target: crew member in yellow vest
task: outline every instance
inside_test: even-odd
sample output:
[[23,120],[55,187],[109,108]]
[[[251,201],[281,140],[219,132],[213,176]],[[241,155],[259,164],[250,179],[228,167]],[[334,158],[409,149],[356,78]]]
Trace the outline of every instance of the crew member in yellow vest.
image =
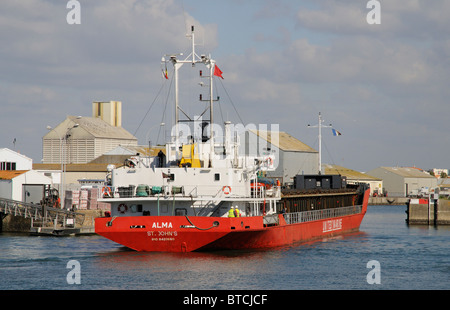
[[234,216],[236,217],[240,217],[240,209],[239,211],[238,206],[236,206],[235,209]]
[[234,207],[231,207],[229,211],[228,216],[229,218],[234,217],[235,217],[234,212]]

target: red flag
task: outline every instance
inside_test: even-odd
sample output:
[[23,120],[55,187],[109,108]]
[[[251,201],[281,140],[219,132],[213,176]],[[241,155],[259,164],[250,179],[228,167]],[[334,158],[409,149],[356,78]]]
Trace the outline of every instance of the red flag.
[[215,65],[214,74],[214,75],[219,77],[223,79],[224,79],[222,75],[223,72],[221,71],[217,65]]

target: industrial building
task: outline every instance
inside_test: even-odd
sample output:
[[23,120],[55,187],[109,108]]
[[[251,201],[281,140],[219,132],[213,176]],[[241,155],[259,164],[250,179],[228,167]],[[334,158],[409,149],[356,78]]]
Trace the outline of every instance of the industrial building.
[[32,159],[24,155],[14,151],[7,148],[0,148],[0,170],[4,171],[7,170],[32,170]]
[[0,197],[3,198],[38,204],[42,199],[44,195],[44,186],[46,185],[51,186],[51,179],[34,170],[16,170],[12,171],[0,171]]
[[45,186],[51,186],[52,182],[52,179],[42,173],[32,170],[32,159],[19,153],[3,147],[0,151],[0,197],[3,198],[22,201],[26,202],[39,203],[43,196]]
[[323,167],[326,175],[340,175],[346,177],[347,184],[351,184],[364,183],[369,184],[370,188],[370,196],[383,196],[383,180],[380,178],[374,177],[368,174],[356,171],[351,169],[336,165],[324,164],[323,163]]
[[367,174],[379,178],[383,180],[383,185],[388,194],[389,197],[399,197],[414,196],[422,190],[429,189],[437,187],[437,181],[436,177],[430,175],[429,173],[417,168],[411,167],[378,167],[378,168],[368,171]]
[[317,151],[289,134],[285,132],[280,132],[256,130],[250,130],[245,133],[244,141],[241,139],[241,144],[245,145],[244,149],[246,153],[256,150],[258,156],[274,156],[274,171],[267,171],[266,177],[280,180],[281,184],[290,185],[293,183],[293,178],[298,174],[317,174],[319,169],[319,155]]
[[122,111],[122,107],[121,102],[115,101],[109,102],[93,102],[92,117],[72,116],[68,116],[64,121],[54,128],[48,127],[49,131],[43,138],[43,163],[47,164],[52,163],[66,163],[80,164],[87,163],[120,145],[127,145],[132,146],[137,145],[137,138],[121,127]]
[[442,196],[450,197],[450,178],[442,178],[438,181],[439,183],[438,185],[439,189],[439,195]]
[[[67,190],[76,189],[80,187],[80,185],[99,184],[104,181],[108,171],[108,166],[111,165],[118,167],[122,166],[127,158],[136,154],[156,156],[157,154],[163,148],[156,148],[152,147],[149,152],[149,146],[119,146],[85,164],[64,164],[64,188]],[[52,177],[56,184],[60,184],[61,164],[53,164],[37,163],[33,165],[33,169]],[[59,188],[59,185],[55,187]]]

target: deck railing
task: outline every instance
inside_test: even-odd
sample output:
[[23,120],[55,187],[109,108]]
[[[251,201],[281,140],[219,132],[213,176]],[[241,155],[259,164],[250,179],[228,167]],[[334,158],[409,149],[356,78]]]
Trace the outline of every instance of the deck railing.
[[361,213],[362,209],[362,205],[357,205],[355,206],[351,206],[339,208],[328,209],[308,211],[289,213],[283,215],[285,220],[287,224],[292,224],[313,221],[324,219],[337,217],[344,216]]
[[258,188],[251,188],[249,195],[245,193],[244,186],[240,186],[237,191],[235,186],[232,188],[228,186],[197,186],[191,187],[166,185],[162,186],[146,186],[145,191],[143,186],[139,191],[139,186],[133,185],[127,186],[105,186],[100,191],[99,189],[97,199],[108,198],[125,198],[148,197],[154,197],[158,195],[173,196],[175,195],[180,196],[196,197],[200,195],[209,196],[216,198],[244,197],[264,199],[265,198],[281,197],[281,188],[278,186],[274,186],[270,188],[265,188],[262,186],[258,186]]

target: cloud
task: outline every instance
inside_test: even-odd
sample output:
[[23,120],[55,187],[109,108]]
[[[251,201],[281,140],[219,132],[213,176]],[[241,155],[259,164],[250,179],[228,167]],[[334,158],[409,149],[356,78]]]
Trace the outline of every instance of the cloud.
[[[2,126],[9,128],[16,128],[18,142],[31,142],[22,144],[23,150],[39,161],[41,150],[41,138],[45,133],[45,126],[58,124],[69,114],[90,115],[92,100],[124,100],[124,116],[129,117],[130,108],[145,110],[150,102],[152,94],[152,85],[161,85],[160,61],[163,54],[189,50],[189,42],[184,35],[190,31],[190,25],[196,25],[196,34],[204,38],[210,48],[214,48],[217,43],[217,25],[204,25],[182,10],[177,2],[170,0],[159,1],[115,0],[81,1],[81,25],[67,25],[66,16],[70,10],[66,8],[66,1],[30,0],[19,1],[3,0],[0,4],[0,35],[2,42],[0,49],[0,76],[2,96],[1,103],[10,112],[8,119],[2,118]],[[11,132],[3,131],[0,135],[0,142],[9,146]],[[17,127],[17,118],[28,120],[29,130],[24,127]]]
[[[424,1],[394,1],[382,3],[382,24],[378,26],[367,25],[366,16],[368,11],[360,1],[319,1],[318,7],[300,8],[295,17],[298,29],[309,31],[309,35],[297,38],[293,34],[273,51],[248,49],[244,57],[232,57],[234,64],[231,71],[240,72],[231,76],[231,82],[246,84],[246,88],[239,88],[237,94],[250,106],[259,108],[252,111],[253,119],[265,120],[269,114],[271,120],[278,120],[286,130],[309,142],[314,142],[314,134],[308,134],[300,124],[314,121],[316,113],[321,111],[329,121],[341,126],[346,138],[331,141],[335,154],[356,154],[351,164],[361,167],[406,163],[430,167],[434,165],[449,165],[443,156],[435,154],[432,161],[419,145],[433,147],[445,144],[443,132],[450,129],[447,119],[450,109],[448,104],[449,90],[445,83],[450,79],[448,32],[445,28],[447,21],[440,18],[449,4],[438,0],[430,6]],[[259,39],[269,39],[268,35],[259,35]],[[361,156],[369,152],[377,156]],[[323,36],[325,40],[317,40],[317,36]]]
[[341,2],[331,1],[327,1],[319,1],[319,9],[303,9],[298,11],[297,16],[297,25],[300,27],[304,27],[312,30],[325,32],[343,34],[341,33],[352,34],[360,33],[367,31],[366,13],[364,11],[366,4],[360,1],[357,2],[353,1]]
[[[9,72],[9,79],[24,78],[26,68],[20,67],[33,64],[34,73],[40,73],[61,83],[61,75],[65,76],[70,85],[74,84],[74,80],[66,77],[70,73],[80,80],[79,75],[106,70],[110,67],[125,65],[140,67],[144,64],[157,63],[163,53],[184,49],[188,45],[183,28],[180,32],[180,26],[186,23],[198,25],[196,31],[204,35],[212,48],[216,43],[216,27],[205,27],[189,15],[183,13],[173,1],[98,0],[81,4],[82,25],[67,25],[65,18],[68,11],[63,2],[27,1],[16,2],[7,0],[1,2],[2,12],[0,19],[2,37],[5,43],[0,51],[2,57],[9,66],[3,72]],[[11,75],[17,68],[21,74]],[[32,75],[30,79],[34,81],[36,77]],[[164,29],[164,31],[155,31],[155,29]],[[109,76],[104,75],[103,80]]]
[[403,41],[404,40],[417,39],[434,40],[442,37],[442,35],[448,36],[450,27],[450,20],[446,17],[447,13],[450,9],[450,2],[443,0],[437,0],[433,1],[419,0],[401,1],[397,0],[391,1],[380,1],[381,7],[381,25],[367,25],[366,16],[372,9],[366,7],[368,1],[350,0],[346,1],[324,0],[319,0],[314,2],[314,8],[308,8],[305,7],[298,11],[296,18],[297,27],[303,27],[313,31],[337,35],[359,35],[376,36],[380,38],[389,38]]
[[[344,135],[328,142],[335,159],[346,158],[349,168],[368,169],[387,163],[382,161],[400,162],[405,153],[431,167],[425,151],[438,145],[450,128],[447,124],[449,89],[446,84],[450,77],[450,22],[445,15],[450,9],[449,1],[381,1],[381,25],[370,25],[366,23],[367,1],[334,1],[330,0],[304,1],[250,1],[241,6],[236,2],[214,2],[214,18],[211,2],[186,2],[183,6],[176,0],[109,0],[81,1],[81,25],[67,25],[67,1],[45,0],[1,0],[0,5],[0,36],[3,43],[0,47],[0,88],[3,111],[2,126],[14,129],[25,154],[39,160],[46,125],[56,125],[68,114],[90,115],[92,100],[119,100],[123,102],[123,125],[133,134],[162,85],[160,60],[165,53],[190,53],[190,41],[185,35],[194,23],[200,52],[220,52],[218,62],[224,74],[226,91],[216,84],[225,117],[233,118],[234,110],[228,99],[229,94],[243,121],[255,123],[279,123],[281,128],[313,146],[317,134],[305,125],[316,121],[318,111]],[[141,143],[146,145],[147,123],[160,122],[167,98],[167,85],[144,125],[143,134],[137,133]],[[200,113],[203,106],[198,105],[199,89],[187,89],[190,97],[182,99],[190,113]],[[414,130],[420,130],[422,148],[415,153]],[[0,144],[10,146],[11,132],[1,131]],[[448,163],[444,155],[436,155],[435,162],[440,165]],[[169,121],[173,112],[168,109],[166,115]],[[193,81],[195,75],[182,74]],[[18,127],[19,121],[27,125]]]

